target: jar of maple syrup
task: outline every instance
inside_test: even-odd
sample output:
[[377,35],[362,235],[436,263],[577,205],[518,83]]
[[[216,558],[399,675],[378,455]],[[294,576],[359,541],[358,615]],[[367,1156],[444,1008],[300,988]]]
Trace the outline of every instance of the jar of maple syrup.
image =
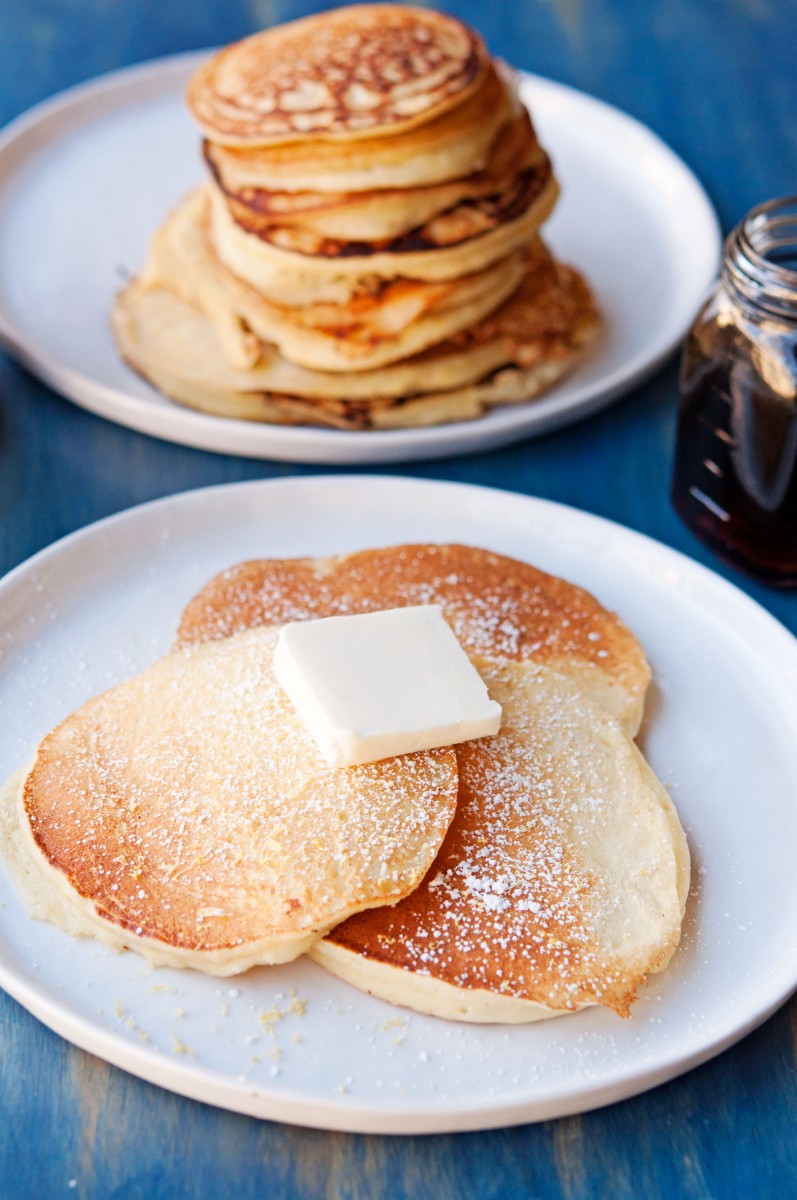
[[693,325],[684,348],[680,380],[681,398],[672,491],[673,506],[692,531],[728,562],[760,580],[779,586],[797,586],[797,196],[763,203],[748,214],[726,239],[719,281]]

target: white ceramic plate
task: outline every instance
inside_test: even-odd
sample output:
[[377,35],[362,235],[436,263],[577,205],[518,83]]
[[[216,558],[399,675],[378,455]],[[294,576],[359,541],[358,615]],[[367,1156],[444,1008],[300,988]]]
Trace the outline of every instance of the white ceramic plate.
[[320,463],[374,463],[438,457],[500,446],[566,424],[605,405],[652,373],[683,336],[714,275],[721,243],[716,218],[703,190],[684,164],[651,132],[631,118],[577,91],[534,77],[524,78],[523,91],[562,183],[563,197],[545,232],[555,252],[582,268],[594,286],[607,318],[607,336],[596,356],[548,396],[528,406],[503,408],[477,421],[409,431],[347,432],[268,426],[204,415],[177,406],[153,391],[119,360],[108,329],[108,313],[115,291],[142,265],[150,237],[179,197],[202,179],[198,132],[185,111],[182,95],[187,77],[204,55],[190,55],[125,70],[62,94],[13,124],[0,139],[0,335],[12,351],[48,384],[87,409],[137,430],[183,444],[245,456]]
[[307,961],[256,970],[229,982],[166,969],[152,970],[135,954],[119,956],[30,919],[0,867],[0,984],[56,1032],[127,1070],[185,1095],[260,1117],[361,1132],[423,1132],[471,1129],[544,1119],[609,1103],[672,1077],[729,1045],[767,1016],[797,986],[797,878],[793,868],[797,829],[797,641],[751,600],[723,580],[669,549],[603,520],[551,503],[464,485],[356,476],[258,482],[192,492],[131,510],[67,538],[15,570],[0,585],[0,775],[19,769],[43,733],[90,695],[148,664],[169,648],[184,603],[213,573],[239,560],[256,556],[325,554],[405,541],[465,541],[529,560],[587,587],[628,621],[648,650],[654,673],[643,747],[678,805],[693,850],[694,874],[684,938],[670,968],[650,984],[627,1021],[597,1009],[528,1027],[470,1027],[412,1014],[360,994]]

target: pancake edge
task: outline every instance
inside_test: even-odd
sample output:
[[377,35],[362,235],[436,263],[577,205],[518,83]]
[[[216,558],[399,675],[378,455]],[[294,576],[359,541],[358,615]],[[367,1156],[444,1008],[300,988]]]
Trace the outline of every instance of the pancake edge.
[[[22,806],[24,786],[30,767],[17,771],[0,789],[0,849],[11,879],[31,918],[52,924],[71,937],[97,940],[107,948],[119,953],[129,950],[136,951],[153,967],[163,966],[180,969],[195,969],[205,974],[222,977],[238,974],[258,965],[275,965],[291,961],[307,951],[318,938],[333,928],[335,923],[322,931],[312,931],[303,936],[285,935],[278,939],[268,938],[237,947],[209,951],[181,950],[149,937],[132,934],[97,913],[92,902],[78,893],[69,883],[63,873],[49,865],[34,840]],[[269,943],[274,947],[273,953],[265,958],[264,951]]]
[[577,1010],[553,1009],[533,1001],[476,988],[462,988],[435,978],[376,961],[330,942],[320,941],[308,950],[308,956],[331,974],[357,989],[394,1006],[446,1020],[478,1024],[527,1024],[571,1014]]

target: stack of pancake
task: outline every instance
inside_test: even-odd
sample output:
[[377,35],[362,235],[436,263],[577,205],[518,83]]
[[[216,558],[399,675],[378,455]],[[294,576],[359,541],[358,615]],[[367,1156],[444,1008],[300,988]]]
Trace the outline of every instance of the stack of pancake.
[[[174,651],[138,676],[91,700],[43,739],[30,769],[4,790],[0,829],[9,866],[34,915],[159,962],[224,975],[308,953],[323,966],[376,996],[434,1015],[468,1021],[527,1022],[599,1004],[625,1015],[647,976],[667,966],[679,939],[689,880],[689,853],[673,804],[631,740],[640,722],[650,672],[640,645],[622,622],[579,588],[511,559],[471,547],[410,545],[365,551],[334,560],[259,560],[235,566],[209,582],[182,613]],[[353,768],[329,768],[274,679],[271,663],[279,625],[287,621],[419,604],[439,604],[504,713],[497,736]]]
[[188,104],[203,132],[209,181],[184,200],[155,235],[148,262],[113,307],[113,327],[121,352],[130,364],[167,395],[194,408],[230,417],[351,429],[415,426],[475,417],[492,405],[528,400],[557,381],[581,359],[600,326],[589,288],[575,271],[554,261],[538,235],[559,194],[553,171],[506,69],[490,59],[478,35],[449,15],[398,5],[366,5],[334,10],[261,33],[222,50],[195,74],[188,89]]

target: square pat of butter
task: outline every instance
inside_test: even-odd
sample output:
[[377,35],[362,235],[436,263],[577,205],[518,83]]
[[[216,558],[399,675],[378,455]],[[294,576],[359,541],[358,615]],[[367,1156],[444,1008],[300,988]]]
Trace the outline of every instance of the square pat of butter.
[[335,767],[351,766],[424,749],[449,745],[498,732],[502,707],[488,696],[487,688],[436,604],[379,611],[362,615],[338,616],[287,624],[281,629],[274,656],[274,673],[327,761]]

